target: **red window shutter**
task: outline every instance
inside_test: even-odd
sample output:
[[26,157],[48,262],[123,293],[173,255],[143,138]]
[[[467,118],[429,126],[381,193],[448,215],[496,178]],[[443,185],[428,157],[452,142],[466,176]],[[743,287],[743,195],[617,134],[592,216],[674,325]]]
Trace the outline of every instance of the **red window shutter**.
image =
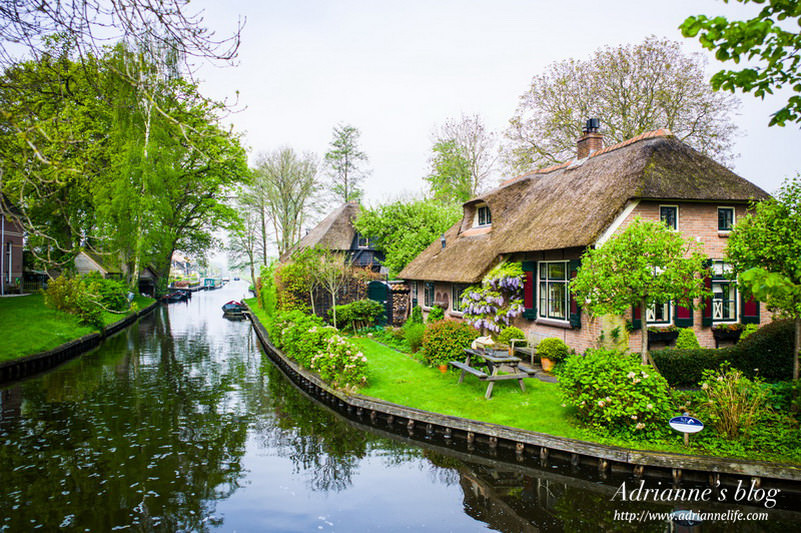
[[[702,326],[711,326],[713,321],[712,298],[711,296],[704,299],[704,304],[702,316]],[[704,279],[706,289],[711,292],[712,286],[712,280],[711,275],[708,274]]]
[[753,297],[746,301],[744,297],[741,296],[741,322],[744,324],[758,324],[760,319],[759,312],[759,302],[755,301]]

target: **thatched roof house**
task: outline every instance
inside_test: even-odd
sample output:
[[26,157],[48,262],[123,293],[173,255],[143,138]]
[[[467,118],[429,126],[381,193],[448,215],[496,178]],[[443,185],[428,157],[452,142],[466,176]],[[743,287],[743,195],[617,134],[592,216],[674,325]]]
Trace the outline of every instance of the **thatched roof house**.
[[375,249],[368,239],[358,233],[353,224],[360,214],[360,207],[358,202],[349,202],[342,205],[333,211],[311,230],[297,243],[280,257],[279,262],[288,261],[294,253],[317,246],[339,252],[350,254],[353,265],[363,267],[371,267],[377,270],[383,261],[383,253]]
[[[502,186],[464,203],[464,218],[445,233],[445,248],[438,239],[406,266],[399,277],[412,280],[436,280],[466,283],[476,283],[502,255],[588,247],[594,244],[633,200],[646,200],[743,204],[768,197],[765,191],[679,141],[667,130],[657,130],[600,150],[585,158],[538,170],[504,182]],[[475,227],[476,209],[484,204],[490,209],[492,224],[488,227]]]
[[[745,215],[750,202],[769,197],[765,191],[676,139],[669,130],[656,130],[605,148],[601,136],[589,121],[584,135],[578,142],[576,159],[507,180],[498,187],[463,204],[464,217],[414,259],[400,272],[400,277],[411,282],[411,305],[422,304],[424,311],[435,304],[447,309],[448,316],[460,318],[461,293],[467,285],[479,282],[494,265],[505,260],[521,263],[525,274],[524,287],[525,311],[515,324],[532,335],[558,337],[577,350],[593,345],[602,332],[584,314],[568,290],[570,281],[580,267],[580,257],[588,247],[599,245],[638,217],[661,221],[702,245],[702,250],[716,263],[722,266],[727,238],[736,220]],[[706,326],[697,332],[702,345],[708,346],[716,344],[709,326],[726,323],[768,321],[767,312],[760,315],[758,302],[745,301],[732,283],[722,277],[711,280],[715,303],[691,309],[669,302],[648,308],[647,325],[689,327]],[[640,316],[629,316],[636,329]]]

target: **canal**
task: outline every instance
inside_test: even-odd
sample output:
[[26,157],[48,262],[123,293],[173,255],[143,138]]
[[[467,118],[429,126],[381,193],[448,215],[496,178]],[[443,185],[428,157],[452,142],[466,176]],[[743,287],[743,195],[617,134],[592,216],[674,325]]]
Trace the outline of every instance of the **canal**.
[[[191,301],[160,308],[127,330],[105,341],[99,348],[45,374],[0,389],[0,531],[338,531],[342,532],[419,530],[438,531],[671,531],[667,521],[628,522],[620,519],[622,512],[670,512],[682,505],[610,501],[624,477],[609,481],[567,465],[522,465],[467,454],[438,442],[420,443],[346,420],[302,395],[264,356],[249,322],[224,320],[220,308],[224,302],[244,296],[246,284],[235,282],[217,291],[195,293]],[[797,498],[784,494],[775,508],[714,504],[693,505],[688,508],[705,512],[768,511],[767,520],[705,523],[691,531],[789,531],[801,524]]]

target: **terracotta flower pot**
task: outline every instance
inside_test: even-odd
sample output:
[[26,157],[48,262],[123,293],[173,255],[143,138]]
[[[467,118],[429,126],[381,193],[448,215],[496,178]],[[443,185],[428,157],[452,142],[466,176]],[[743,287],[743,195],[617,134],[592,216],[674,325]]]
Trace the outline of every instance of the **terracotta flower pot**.
[[551,371],[554,365],[554,361],[544,357],[541,357],[541,365],[543,370],[547,372]]
[[448,369],[448,365],[446,364],[442,364],[438,366],[438,368],[442,373],[446,373]]

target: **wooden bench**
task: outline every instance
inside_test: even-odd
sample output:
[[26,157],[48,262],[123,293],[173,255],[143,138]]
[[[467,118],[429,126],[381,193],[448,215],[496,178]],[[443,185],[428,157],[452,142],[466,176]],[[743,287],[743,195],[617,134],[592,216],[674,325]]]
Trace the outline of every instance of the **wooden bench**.
[[450,361],[450,365],[462,370],[459,378],[458,383],[462,383],[465,373],[469,373],[476,376],[479,380],[485,380],[489,378],[488,374],[476,368],[470,366],[464,363],[457,361]]

